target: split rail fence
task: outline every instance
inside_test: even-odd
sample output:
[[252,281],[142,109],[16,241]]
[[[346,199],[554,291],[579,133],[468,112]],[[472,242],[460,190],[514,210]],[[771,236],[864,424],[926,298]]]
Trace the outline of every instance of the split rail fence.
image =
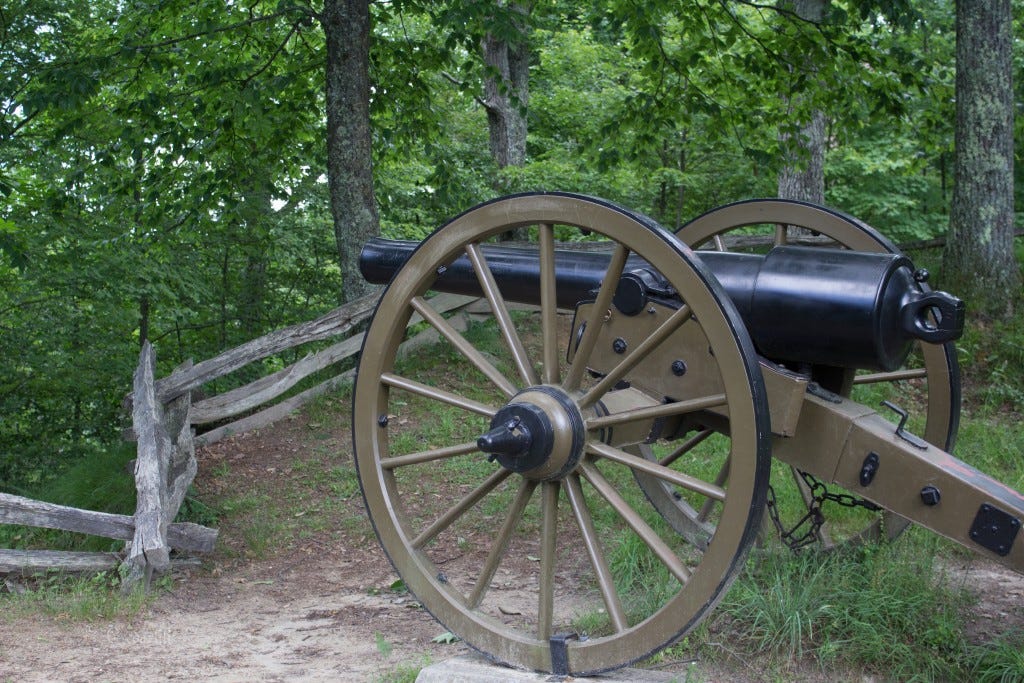
[[[305,379],[359,353],[364,334],[350,334],[370,317],[380,294],[374,293],[338,308],[314,320],[278,330],[202,362],[184,364],[162,379],[155,379],[155,350],[145,342],[126,404],[130,406],[137,453],[134,466],[137,500],[134,516],[75,509],[0,492],[0,523],[57,529],[127,541],[123,552],[111,553],[0,549],[0,574],[29,575],[48,571],[95,572],[119,569],[125,590],[149,585],[151,577],[179,564],[198,564],[196,556],[213,551],[218,530],[196,524],[173,522],[197,471],[196,448],[272,424],[317,397],[352,380],[354,369],[341,372],[314,386],[280,400],[283,395]],[[257,361],[310,343],[333,339],[339,340],[279,371],[232,390],[193,402],[192,394],[209,383]],[[455,326],[463,326],[485,303],[473,297],[441,294],[432,301],[440,312],[455,312]],[[432,327],[403,343],[405,354],[438,338]],[[418,314],[409,322],[410,326],[422,321]]]

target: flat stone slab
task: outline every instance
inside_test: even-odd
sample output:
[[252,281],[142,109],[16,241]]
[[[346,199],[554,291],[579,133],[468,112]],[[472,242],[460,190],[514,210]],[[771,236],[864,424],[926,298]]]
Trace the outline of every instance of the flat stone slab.
[[421,670],[416,679],[416,683],[546,683],[561,681],[593,681],[597,683],[667,683],[681,680],[678,674],[632,668],[625,668],[592,677],[558,676],[547,673],[530,672],[507,668],[490,662],[479,656],[473,655],[464,655],[430,665]]

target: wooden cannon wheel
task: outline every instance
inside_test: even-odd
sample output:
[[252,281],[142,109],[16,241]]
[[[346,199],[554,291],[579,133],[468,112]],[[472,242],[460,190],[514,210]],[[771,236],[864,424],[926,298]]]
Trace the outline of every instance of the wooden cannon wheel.
[[[365,339],[353,395],[354,454],[366,507],[381,544],[411,593],[446,627],[492,660],[517,667],[563,674],[588,674],[613,669],[646,657],[680,638],[711,610],[735,578],[760,527],[770,466],[767,405],[752,345],[737,312],[715,279],[679,239],[639,214],[600,200],[567,194],[527,194],[491,201],[456,217],[422,242],[384,292]],[[640,256],[666,275],[686,305],[664,321],[665,335],[624,354],[622,366],[597,379],[585,367],[629,254]],[[612,438],[638,424],[693,413],[712,406],[732,416],[724,454],[733,465],[728,481],[718,484],[682,468],[662,466],[624,451]],[[617,381],[674,331],[688,328],[706,336],[723,392],[667,405]],[[569,366],[564,359],[570,340],[563,312],[557,310],[553,240],[605,239],[612,253],[611,262]],[[529,225],[538,235],[542,304],[525,313],[508,304],[496,285],[481,244],[507,231]],[[632,477],[637,470],[713,502],[717,533],[699,548],[675,532],[650,505]],[[471,324],[465,332],[432,306],[431,287],[439,273],[461,254],[469,258],[489,302],[491,324]],[[412,315],[419,315],[441,340],[427,358],[402,358],[399,348]],[[470,372],[487,381],[464,382]]]
[[[794,238],[788,225],[813,231],[806,242],[833,248],[841,247],[860,251],[900,253],[895,244],[866,223],[839,211],[803,202],[775,199],[761,199],[740,202],[716,208],[692,220],[677,231],[677,236],[694,250],[714,249],[727,252],[725,236],[729,233],[738,234],[744,228],[760,225],[766,227],[771,245],[785,244]],[[814,379],[831,391],[848,397],[857,385],[880,385],[911,380],[924,385],[917,399],[906,399],[900,404],[915,417],[926,441],[944,450],[952,451],[957,436],[960,405],[960,382],[955,346],[952,342],[937,344],[918,342],[907,367],[893,372],[837,372],[833,369],[815,369]],[[639,481],[652,502],[679,532],[697,541],[712,531],[705,514],[686,503],[670,486],[640,474]],[[910,524],[905,518],[885,510],[875,515],[864,514],[861,523],[842,530],[823,525],[817,536],[818,545],[827,548],[843,543],[895,538]],[[793,479],[806,506],[811,505],[812,497],[799,473],[793,472]],[[685,443],[661,458],[662,462],[681,457],[696,439]],[[644,457],[657,459],[650,447],[640,446]],[[801,511],[792,516],[799,520]],[[756,237],[746,230],[746,237]]]

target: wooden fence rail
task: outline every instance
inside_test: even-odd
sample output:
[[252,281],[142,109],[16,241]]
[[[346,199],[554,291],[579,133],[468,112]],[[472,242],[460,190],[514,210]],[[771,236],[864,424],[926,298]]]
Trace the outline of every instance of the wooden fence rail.
[[[135,521],[132,516],[84,510],[30,499],[0,492],[0,523],[56,529],[121,540],[131,540],[135,530]],[[168,544],[176,551],[201,553],[212,551],[217,537],[217,531],[194,523],[171,523],[167,529]]]
[[[59,529],[127,541],[124,553],[84,553],[38,550],[29,551],[0,549],[0,574],[27,574],[54,569],[71,572],[96,572],[120,567],[126,591],[139,585],[148,586],[152,576],[176,564],[194,562],[174,556],[208,553],[214,546],[218,531],[200,525],[173,522],[197,471],[196,448],[229,436],[270,425],[313,399],[350,381],[354,371],[339,372],[322,382],[282,400],[278,400],[305,379],[359,353],[364,335],[343,337],[370,317],[379,295],[375,293],[338,308],[315,320],[281,329],[196,364],[186,363],[164,378],[155,379],[155,351],[148,343],[144,344],[126,407],[130,405],[137,452],[134,471],[137,493],[135,515],[128,516],[75,509],[0,493],[0,523]],[[240,387],[192,403],[192,392],[249,364],[309,343],[336,338],[340,340],[278,371]],[[438,312],[457,312],[455,325],[461,327],[479,299],[442,293],[431,301]],[[402,345],[405,353],[437,337],[430,328]],[[413,325],[423,320],[415,314],[408,324]],[[196,435],[196,429],[216,425]]]

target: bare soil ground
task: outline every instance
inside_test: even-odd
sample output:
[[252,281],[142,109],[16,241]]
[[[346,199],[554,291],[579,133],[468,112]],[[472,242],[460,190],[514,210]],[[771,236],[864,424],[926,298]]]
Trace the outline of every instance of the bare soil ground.
[[[88,622],[38,614],[0,619],[0,681],[143,681],[166,680],[239,681],[410,681],[421,666],[467,652],[465,645],[432,642],[445,630],[407,594],[390,590],[397,577],[378,546],[351,477],[349,434],[307,415],[298,415],[260,433],[231,439],[201,451],[197,485],[201,498],[246,508],[247,512],[222,518],[220,548],[201,569],[177,574],[138,615]],[[952,569],[951,576],[978,590],[979,602],[972,628],[980,640],[1024,625],[1024,578],[986,563],[973,561]],[[735,660],[729,664],[698,662],[689,675],[696,680],[758,681],[765,675],[758,663]],[[794,664],[791,680],[876,680],[858,672],[824,672],[811,665]],[[692,664],[676,661],[659,667],[686,676]]]

